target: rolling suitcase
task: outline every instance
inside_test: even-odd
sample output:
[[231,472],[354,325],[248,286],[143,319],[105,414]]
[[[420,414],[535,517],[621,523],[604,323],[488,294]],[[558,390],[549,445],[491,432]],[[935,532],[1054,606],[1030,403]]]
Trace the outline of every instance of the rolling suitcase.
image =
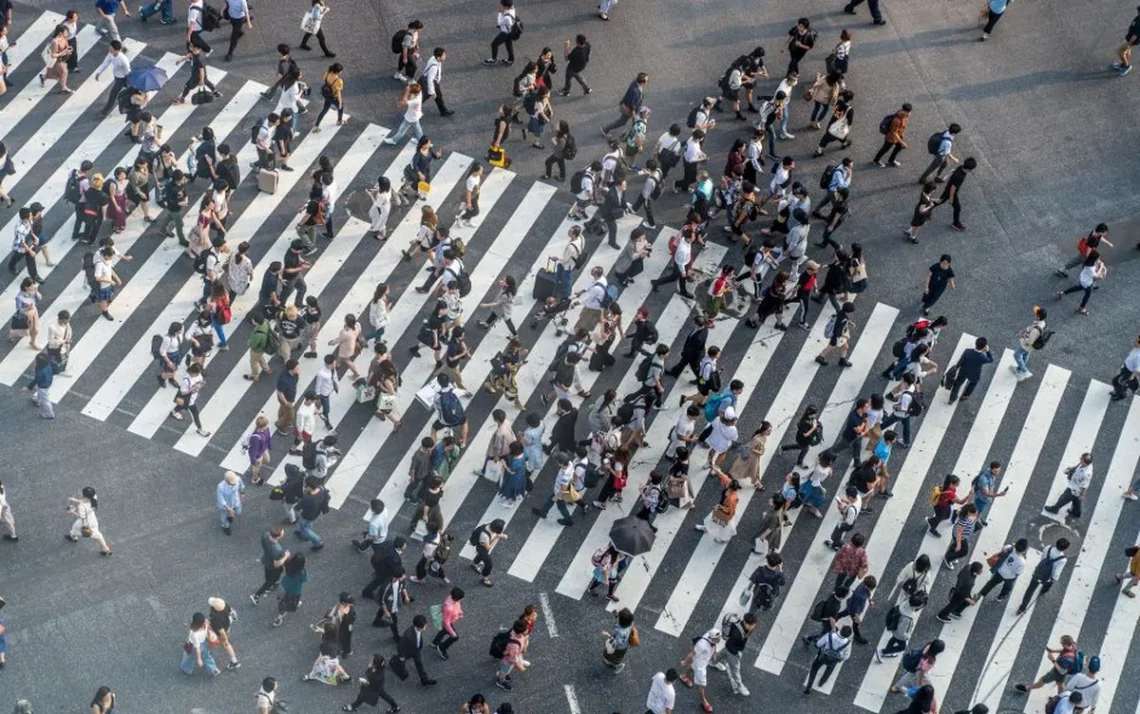
[[554,297],[559,294],[560,287],[556,272],[551,268],[551,261],[548,261],[548,265],[537,273],[533,289],[533,296],[535,300],[541,303],[550,297]]
[[260,169],[258,172],[258,187],[260,191],[271,194],[275,193],[278,187],[279,179],[279,174],[277,170],[271,169]]

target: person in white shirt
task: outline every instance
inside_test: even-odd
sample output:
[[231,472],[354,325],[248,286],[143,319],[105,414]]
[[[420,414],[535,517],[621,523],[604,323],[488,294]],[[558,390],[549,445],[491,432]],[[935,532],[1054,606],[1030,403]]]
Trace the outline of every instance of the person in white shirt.
[[1079,463],[1065,470],[1067,477],[1067,486],[1053,505],[1043,508],[1046,512],[1056,515],[1064,505],[1069,505],[1068,518],[1076,520],[1081,517],[1081,508],[1082,498],[1085,496],[1093,474],[1093,463],[1091,453],[1086,452],[1081,455]]
[[676,280],[678,293],[683,297],[693,299],[693,295],[689,291],[687,287],[688,266],[692,256],[692,244],[696,239],[696,230],[684,230],[677,240],[671,263],[672,272],[651,281],[652,292],[657,292],[660,286]]
[[729,407],[708,426],[708,433],[701,442],[709,448],[708,464],[710,468],[717,467],[732,445],[739,440],[736,409]]
[[426,64],[419,78],[420,83],[424,91],[425,99],[434,100],[440,115],[444,117],[452,115],[455,111],[447,109],[441,87],[442,79],[442,66],[446,59],[446,50],[441,47],[436,47],[433,51],[433,55]]
[[18,537],[15,522],[11,508],[6,498],[6,493],[3,484],[0,482],[0,523],[9,531],[2,537],[7,541],[14,542],[18,541]]
[[227,13],[232,29],[225,61],[231,61],[238,44],[246,29],[252,29],[252,18],[249,6],[248,0],[226,0]]
[[[517,17],[513,0],[500,0],[501,7],[496,20],[497,33],[491,44],[491,57],[482,61],[484,64],[490,66],[500,62],[505,66],[512,66],[515,60],[514,49],[514,41],[522,33],[517,24]],[[498,59],[499,46],[505,46],[508,58],[502,60]]]
[[707,156],[703,150],[703,143],[706,133],[701,129],[695,129],[690,138],[686,141],[682,155],[683,169],[684,173],[682,178],[674,183],[674,192],[688,191],[697,178],[700,163],[707,160]]
[[718,629],[714,628],[701,635],[695,643],[693,649],[682,661],[689,675],[680,677],[681,681],[687,686],[696,688],[703,707],[706,711],[712,711],[712,707],[706,696],[707,676],[708,666],[713,663],[716,658],[717,648],[722,639],[722,634]]
[[1101,682],[1096,676],[1101,666],[1101,657],[1093,654],[1087,661],[1087,674],[1080,672],[1072,675],[1067,681],[1065,687],[1068,692],[1079,692],[1081,696],[1081,709],[1088,714],[1092,714],[1096,707],[1101,689]]
[[198,392],[206,385],[202,375],[202,367],[196,363],[192,363],[179,383],[178,392],[170,417],[179,421],[183,420],[182,410],[190,412],[198,434],[204,437],[210,437],[210,432],[203,429],[200,420],[199,412],[196,403]]
[[99,81],[102,73],[110,67],[114,80],[106,103],[100,112],[100,116],[104,117],[108,116],[116,105],[119,93],[127,87],[126,78],[132,68],[120,41],[115,40],[110,43],[109,52],[95,72],[96,81]]
[[569,218],[576,221],[587,220],[585,209],[593,203],[595,186],[603,170],[602,161],[594,160],[587,170],[583,171],[579,192],[575,196],[576,200],[569,213]]
[[803,693],[810,694],[820,669],[823,669],[823,674],[819,681],[820,686],[826,684],[837,664],[848,660],[851,654],[851,646],[852,628],[848,625],[844,625],[840,630],[829,632],[819,637],[815,643],[817,653],[811,665],[807,681]]
[[416,60],[420,57],[419,46],[419,32],[423,27],[423,23],[419,19],[409,22],[400,41],[400,49],[398,53],[398,67],[394,77],[397,81],[406,82],[416,81],[417,73],[417,65]]
[[403,139],[410,132],[413,140],[418,142],[423,135],[423,131],[420,122],[423,115],[422,105],[423,99],[421,86],[416,83],[408,83],[405,87],[403,95],[397,104],[404,110],[401,122],[396,132],[383,140],[382,145],[395,145]]
[[257,702],[257,710],[256,714],[272,714],[276,709],[276,700],[277,680],[272,677],[266,677],[263,681],[260,689],[256,696]]
[[362,540],[352,539],[352,545],[360,551],[366,551],[370,548],[376,548],[387,540],[389,514],[383,501],[375,497],[370,503],[370,510],[365,519],[369,522],[367,529],[364,533]]
[[[1110,398],[1115,402],[1125,398],[1130,388],[1135,392],[1140,391],[1140,336],[1133,341],[1132,349],[1126,357],[1119,373],[1112,380],[1113,391]],[[1135,501],[1134,494],[1131,498]],[[1132,494],[1131,490],[1127,493]]]
[[556,472],[551,499],[547,499],[543,506],[532,508],[532,512],[541,519],[545,519],[552,506],[557,506],[561,517],[558,521],[559,525],[568,526],[573,525],[572,515],[568,506],[569,493],[574,476],[574,465],[569,456],[558,450],[556,457],[560,469]]
[[370,226],[368,231],[374,234],[377,240],[384,240],[387,236],[387,230],[386,225],[390,215],[393,202],[398,206],[403,206],[403,199],[392,188],[389,178],[381,175],[376,186],[366,189],[367,194],[372,198],[372,204],[369,209]]
[[465,189],[460,212],[456,219],[456,225],[471,227],[473,218],[480,213],[478,202],[483,174],[483,166],[477,162],[472,165],[465,183]]
[[1022,537],[1012,545],[1007,545],[1002,548],[997,565],[991,568],[991,577],[973,599],[976,601],[983,598],[999,584],[1003,587],[996,599],[997,602],[1004,602],[1012,591],[1016,580],[1024,569],[1025,555],[1028,550],[1028,540]]
[[[205,8],[204,0],[190,0],[187,12],[187,20],[186,43],[188,48],[191,44],[197,47],[208,56],[213,50],[203,37],[203,27]],[[127,10],[125,2],[122,9]]]
[[587,331],[593,330],[602,316],[603,304],[607,294],[607,282],[605,276],[605,270],[600,266],[594,266],[591,270],[590,274],[593,281],[587,288],[574,294],[575,299],[581,298],[581,310],[574,328],[575,332],[583,329]]
[[330,398],[333,393],[339,391],[339,388],[335,373],[336,355],[329,354],[324,356],[324,364],[318,371],[315,379],[314,390],[319,400],[321,408],[321,417],[327,429],[332,433],[333,427],[329,419],[330,413]]
[[1062,537],[1057,540],[1054,545],[1047,547],[1041,555],[1039,560],[1032,573],[1031,580],[1017,612],[1018,615],[1024,614],[1034,599],[1035,593],[1040,585],[1041,591],[1039,596],[1044,596],[1059,578],[1067,560],[1065,553],[1070,546],[1068,539]]
[[674,684],[680,677],[675,669],[671,668],[664,672],[658,672],[653,676],[646,703],[647,709],[647,714],[673,714],[675,702],[675,693]]

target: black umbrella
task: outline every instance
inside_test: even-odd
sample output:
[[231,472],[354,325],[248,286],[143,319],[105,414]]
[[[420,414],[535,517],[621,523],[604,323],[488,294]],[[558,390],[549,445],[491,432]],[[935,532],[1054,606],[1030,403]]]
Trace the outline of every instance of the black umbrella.
[[634,516],[629,516],[616,521],[609,532],[609,539],[617,550],[628,555],[634,556],[650,551],[655,541],[655,535],[649,523]]

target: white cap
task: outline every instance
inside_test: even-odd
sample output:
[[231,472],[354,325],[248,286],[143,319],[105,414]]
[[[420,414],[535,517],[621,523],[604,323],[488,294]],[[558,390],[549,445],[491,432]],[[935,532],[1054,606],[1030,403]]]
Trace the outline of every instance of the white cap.
[[737,417],[734,407],[728,406],[723,413],[723,420],[735,420]]

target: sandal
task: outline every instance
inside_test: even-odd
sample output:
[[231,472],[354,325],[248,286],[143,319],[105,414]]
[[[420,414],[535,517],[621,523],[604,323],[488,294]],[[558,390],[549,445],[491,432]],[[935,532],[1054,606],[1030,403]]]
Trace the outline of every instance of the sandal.
[[176,420],[180,421],[184,418],[183,417],[180,413],[172,411],[169,415],[170,417],[175,419]]
[[687,687],[690,688],[694,687],[692,678],[687,677],[683,676],[678,679]]
[[702,703],[702,707],[704,711],[709,713],[713,712],[713,708],[710,703],[705,702],[707,703]]

